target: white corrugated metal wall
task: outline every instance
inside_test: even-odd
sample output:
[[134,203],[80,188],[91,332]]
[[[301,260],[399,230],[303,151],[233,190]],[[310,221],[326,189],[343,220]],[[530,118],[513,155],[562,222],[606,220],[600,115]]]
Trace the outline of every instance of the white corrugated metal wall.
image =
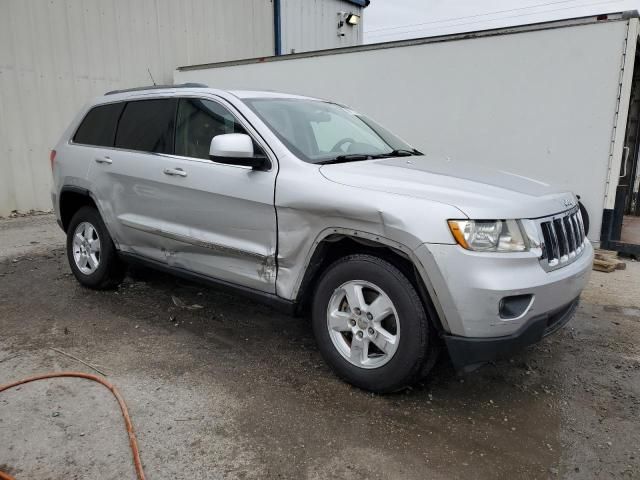
[[[543,30],[522,31],[511,35],[493,35],[463,40],[424,42],[417,40],[397,48],[370,48],[337,54],[300,56],[287,59],[177,71],[173,80],[180,82],[200,80],[224,88],[257,90],[264,89],[331,99],[351,106],[377,120],[429,155],[479,163],[484,166],[538,179],[560,189],[573,191],[581,195],[591,217],[590,239],[599,241],[613,126],[616,110],[623,50],[630,25],[637,31],[637,19],[555,28],[567,24],[560,22]],[[612,172],[620,172],[621,144],[615,151]],[[380,73],[383,64],[386,72],[400,72],[391,76]],[[335,72],[348,72],[337,82]]]
[[[343,0],[281,0],[282,46],[282,54],[290,54],[294,49],[297,53],[307,51],[358,45],[362,43],[363,33],[362,14],[363,8],[351,2]],[[338,12],[354,13],[361,16],[359,25],[355,26],[346,25],[341,29],[345,36],[338,36]]]
[[273,9],[272,0],[38,0],[0,0],[0,216],[12,211],[51,210],[49,151],[80,107],[91,98],[113,89],[150,84],[148,68],[157,83],[172,83],[172,70],[181,65],[272,55],[274,50]]

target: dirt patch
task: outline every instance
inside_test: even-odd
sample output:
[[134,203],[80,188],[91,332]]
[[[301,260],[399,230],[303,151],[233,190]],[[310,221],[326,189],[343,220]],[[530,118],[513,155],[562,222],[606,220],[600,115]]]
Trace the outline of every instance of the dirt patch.
[[[320,357],[307,320],[280,315],[267,307],[147,270],[136,270],[117,291],[95,292],[80,287],[70,274],[62,248],[37,257],[0,261],[0,383],[41,372],[66,369],[89,371],[86,367],[51,350],[56,347],[100,367],[125,395],[139,436],[142,458],[149,478],[417,479],[432,478],[573,478],[640,477],[640,321],[637,304],[615,305],[584,303],[568,327],[512,359],[490,365],[459,378],[444,359],[428,381],[406,392],[384,396],[373,395],[348,386],[333,376]],[[108,393],[78,379],[29,385],[0,396],[0,458],[18,478],[130,478],[133,472],[127,440],[117,406]]]

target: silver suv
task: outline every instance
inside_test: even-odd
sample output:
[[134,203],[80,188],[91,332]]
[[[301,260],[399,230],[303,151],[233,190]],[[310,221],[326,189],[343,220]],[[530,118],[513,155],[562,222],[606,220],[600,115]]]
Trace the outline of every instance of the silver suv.
[[368,118],[344,106],[311,98],[267,92],[214,90],[198,83],[110,92],[82,109],[51,154],[54,177],[53,202],[60,226],[66,231],[69,263],[80,284],[93,288],[110,288],[122,281],[125,263],[136,262],[238,292],[293,313],[309,313],[321,354],[340,377],[362,388],[379,392],[395,392],[429,372],[443,346],[457,369],[468,369],[537,341],[571,319],[590,272],[593,254],[576,196],[509,172],[486,170],[481,163],[468,164],[425,155]]

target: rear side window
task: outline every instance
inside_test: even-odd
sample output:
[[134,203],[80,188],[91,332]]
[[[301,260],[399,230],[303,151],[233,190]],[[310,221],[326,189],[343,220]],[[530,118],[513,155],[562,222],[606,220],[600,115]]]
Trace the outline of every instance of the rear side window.
[[177,100],[173,99],[154,99],[128,102],[120,118],[115,139],[115,146],[119,148],[158,153],[173,153],[174,126]]
[[213,137],[221,134],[236,133],[247,134],[246,130],[239,124],[228,110],[216,102],[208,100],[195,98],[185,98],[180,100],[177,117],[175,154],[177,155],[208,160],[210,144]]
[[97,146],[112,147],[114,144],[114,140],[118,119],[124,107],[124,103],[115,103],[93,107],[87,114],[78,128],[73,138],[74,143]]

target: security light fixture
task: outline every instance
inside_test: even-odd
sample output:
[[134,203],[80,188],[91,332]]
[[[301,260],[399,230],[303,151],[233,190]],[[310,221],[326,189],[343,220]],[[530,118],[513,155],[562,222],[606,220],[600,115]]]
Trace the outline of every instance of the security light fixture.
[[360,16],[356,14],[353,13],[349,13],[346,18],[346,23],[352,26],[354,26],[358,25],[360,20]]
[[340,37],[345,37],[345,33],[344,28],[346,24],[352,27],[359,25],[361,17],[360,15],[350,12],[341,11],[337,13],[338,17],[338,30],[337,35]]

